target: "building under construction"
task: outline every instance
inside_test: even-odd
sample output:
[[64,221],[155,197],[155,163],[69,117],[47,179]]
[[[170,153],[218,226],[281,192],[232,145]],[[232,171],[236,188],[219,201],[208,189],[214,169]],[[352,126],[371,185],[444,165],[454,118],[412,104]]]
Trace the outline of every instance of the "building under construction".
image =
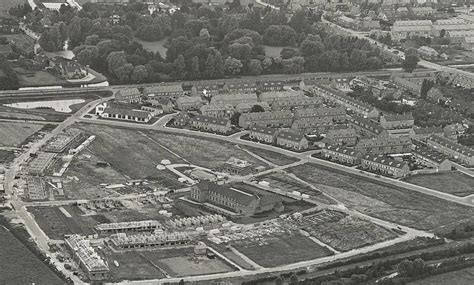
[[43,175],[48,168],[50,167],[53,162],[56,155],[57,154],[53,153],[38,152],[31,162],[28,165],[26,172],[31,175]]
[[107,265],[104,261],[90,244],[90,241],[79,235],[73,235],[65,240],[66,246],[71,250],[74,261],[75,261],[91,281],[96,281],[105,280],[109,278],[109,269]]
[[189,234],[182,232],[175,232],[171,233],[161,232],[160,233],[148,234],[126,235],[128,234],[122,233],[116,234],[111,236],[109,241],[112,246],[118,249],[130,249],[152,247],[157,247],[180,246],[185,245],[191,242],[191,237]]
[[161,223],[155,220],[147,220],[143,221],[122,222],[118,223],[107,223],[96,225],[96,229],[100,235],[107,235],[119,233],[136,232],[152,232],[158,229],[161,229]]
[[80,141],[84,138],[84,133],[77,129],[69,129],[64,132],[60,133],[52,138],[47,144],[44,148],[45,151],[50,152],[56,153],[60,153],[64,152],[67,148]]

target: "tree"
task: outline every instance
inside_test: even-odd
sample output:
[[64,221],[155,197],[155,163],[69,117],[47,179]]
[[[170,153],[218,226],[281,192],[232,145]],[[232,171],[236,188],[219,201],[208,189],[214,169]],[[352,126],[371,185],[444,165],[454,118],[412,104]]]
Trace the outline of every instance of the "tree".
[[299,10],[293,15],[289,22],[289,24],[297,33],[301,33],[305,31],[309,25],[309,23],[306,17],[306,15],[305,11],[301,10]]
[[130,78],[132,82],[141,83],[145,81],[148,77],[148,72],[145,66],[141,65],[137,66],[135,66],[130,76]]
[[231,57],[227,57],[224,62],[224,73],[228,75],[235,75],[239,73],[240,73],[241,69],[243,66],[241,61],[237,59]]
[[115,74],[118,69],[128,63],[126,57],[125,53],[121,51],[117,51],[119,52],[113,52],[111,53],[107,56],[108,70],[110,73]]
[[178,58],[173,62],[174,72],[175,76],[179,78],[183,78],[184,77],[185,69],[185,62],[184,57],[182,54],[178,56]]
[[302,73],[304,70],[304,58],[302,57],[293,57],[293,58],[282,60],[283,70],[284,73],[291,74],[295,74]]
[[193,79],[197,79],[201,76],[199,64],[199,58],[196,56],[195,55],[192,59],[191,68],[191,78]]
[[325,46],[324,45],[321,41],[319,37],[317,38],[319,39],[314,39],[314,40],[308,36],[300,45],[300,52],[302,56],[307,57],[315,55],[319,55],[325,50]]
[[260,105],[259,104],[255,104],[255,106],[254,104],[250,110],[250,113],[265,112],[265,109]]
[[126,82],[130,81],[130,76],[134,69],[133,65],[129,63],[119,67],[115,70],[115,76],[122,82]]
[[91,35],[86,37],[85,41],[84,42],[85,45],[97,45],[100,41],[100,39],[98,35],[94,34]]
[[296,39],[296,31],[292,28],[288,26],[284,25],[271,25],[265,30],[263,39],[264,39],[265,44],[272,46],[294,46]]
[[409,260],[406,259],[404,260],[398,264],[397,269],[401,277],[410,277],[413,271],[413,262]]
[[263,70],[262,65],[260,60],[256,59],[251,59],[253,60],[250,60],[248,68],[249,68],[249,73],[253,76],[257,76],[261,74]]
[[75,16],[71,21],[68,27],[69,40],[69,44],[71,47],[75,47],[79,45],[81,42],[83,38],[82,27],[81,22],[81,18],[77,16]]
[[425,99],[427,98],[427,95],[430,90],[434,85],[434,81],[428,79],[424,79],[421,86],[420,97],[420,98]]
[[298,278],[295,273],[292,273],[291,277],[290,275],[289,285],[298,285]]
[[210,78],[214,78],[216,73],[215,59],[213,54],[209,54],[206,61],[205,69],[205,73],[206,77]]
[[283,59],[288,59],[299,55],[299,53],[297,49],[289,48],[283,48],[280,53],[280,57]]
[[406,55],[406,57],[402,64],[402,68],[407,72],[413,72],[417,65],[419,60],[418,56],[414,54],[409,54],[411,55]]
[[75,47],[74,52],[75,56],[78,61],[79,62],[84,65],[92,65],[98,60],[99,52],[97,47],[93,46],[80,46],[76,48]]

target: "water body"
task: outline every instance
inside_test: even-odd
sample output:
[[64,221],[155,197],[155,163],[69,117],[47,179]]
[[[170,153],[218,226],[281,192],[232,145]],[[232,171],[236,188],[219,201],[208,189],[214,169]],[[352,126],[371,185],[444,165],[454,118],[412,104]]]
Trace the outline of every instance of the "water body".
[[83,99],[70,99],[68,100],[58,100],[44,101],[22,102],[8,104],[4,104],[4,106],[12,107],[22,109],[48,108],[51,108],[58,112],[66,113],[70,113],[72,111],[70,108],[71,105],[79,104],[85,102],[85,100]]

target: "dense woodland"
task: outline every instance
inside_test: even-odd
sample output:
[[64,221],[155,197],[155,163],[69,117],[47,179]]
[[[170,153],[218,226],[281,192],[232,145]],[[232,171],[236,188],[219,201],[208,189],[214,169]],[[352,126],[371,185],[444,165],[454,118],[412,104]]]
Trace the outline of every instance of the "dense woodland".
[[[179,4],[180,10],[172,14],[156,11],[151,16],[146,6],[140,3],[134,3],[127,6],[119,5],[105,5],[86,3],[79,12],[65,5],[58,12],[48,11],[30,11],[26,9],[16,8],[12,13],[18,16],[26,16],[26,22],[34,29],[42,33],[39,43],[44,50],[49,51],[61,50],[67,40],[74,52],[78,61],[108,75],[113,83],[156,82],[175,79],[205,79],[278,73],[293,74],[305,72],[375,70],[383,67],[379,48],[371,46],[367,40],[343,36],[330,32],[320,21],[321,15],[300,11],[291,16],[283,9],[278,11],[247,6],[243,6],[236,0],[223,8],[194,4],[189,1]],[[168,50],[164,59],[161,55],[146,50],[134,40],[155,41],[165,39]],[[265,57],[264,45],[284,47],[279,57]],[[39,23],[50,22],[49,28],[45,28]]]

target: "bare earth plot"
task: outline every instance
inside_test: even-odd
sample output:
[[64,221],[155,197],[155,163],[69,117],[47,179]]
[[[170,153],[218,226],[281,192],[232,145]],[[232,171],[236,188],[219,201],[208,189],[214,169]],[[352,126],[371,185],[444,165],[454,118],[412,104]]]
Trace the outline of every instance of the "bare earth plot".
[[165,187],[175,188],[180,186],[176,176],[167,170],[159,170],[155,168],[162,160],[166,159],[171,161],[171,163],[185,163],[181,158],[177,157],[159,145],[151,141],[146,137],[143,136],[137,131],[127,129],[113,128],[105,126],[89,125],[82,125],[81,128],[90,133],[96,135],[96,139],[88,148],[103,161],[108,163],[117,171],[133,179],[144,179],[155,180],[163,183]]
[[471,218],[474,213],[474,209],[417,192],[396,187],[381,183],[378,183],[355,176],[314,165],[308,164],[299,166],[290,169],[290,171],[299,177],[311,183],[331,196],[337,199],[349,207],[369,215],[403,225],[425,230],[432,229],[454,223]]
[[245,160],[251,163],[255,166],[268,166],[263,164],[263,163],[246,152],[238,148],[233,144],[221,141],[217,141],[187,136],[182,136],[162,133],[150,132],[149,135],[175,153],[189,161],[193,164],[212,169],[220,166],[223,162],[227,161],[230,157],[234,157]]
[[[153,279],[164,278],[165,276],[160,270],[139,253],[134,251],[130,251],[118,253],[115,253],[108,250],[105,255],[109,265],[110,272],[112,277],[112,281],[116,282],[124,280],[136,280]],[[119,265],[118,268],[114,263],[114,261],[117,261]]]
[[264,267],[274,267],[286,264],[294,263],[302,261],[316,259],[322,257],[331,255],[333,253],[328,249],[319,245],[310,239],[298,233],[289,234],[281,233],[271,236],[267,236],[257,239],[236,241],[232,243],[232,246],[258,264]]
[[0,15],[5,14],[5,15],[8,14],[8,10],[13,7],[27,3],[27,0],[1,0],[0,3]]
[[407,182],[435,190],[454,195],[463,197],[469,195],[474,194],[474,178],[460,172],[456,171],[447,172],[432,174],[411,176],[403,180]]
[[0,122],[0,146],[19,146],[23,142],[30,136],[42,128],[42,125],[38,124],[19,123],[13,122]]

